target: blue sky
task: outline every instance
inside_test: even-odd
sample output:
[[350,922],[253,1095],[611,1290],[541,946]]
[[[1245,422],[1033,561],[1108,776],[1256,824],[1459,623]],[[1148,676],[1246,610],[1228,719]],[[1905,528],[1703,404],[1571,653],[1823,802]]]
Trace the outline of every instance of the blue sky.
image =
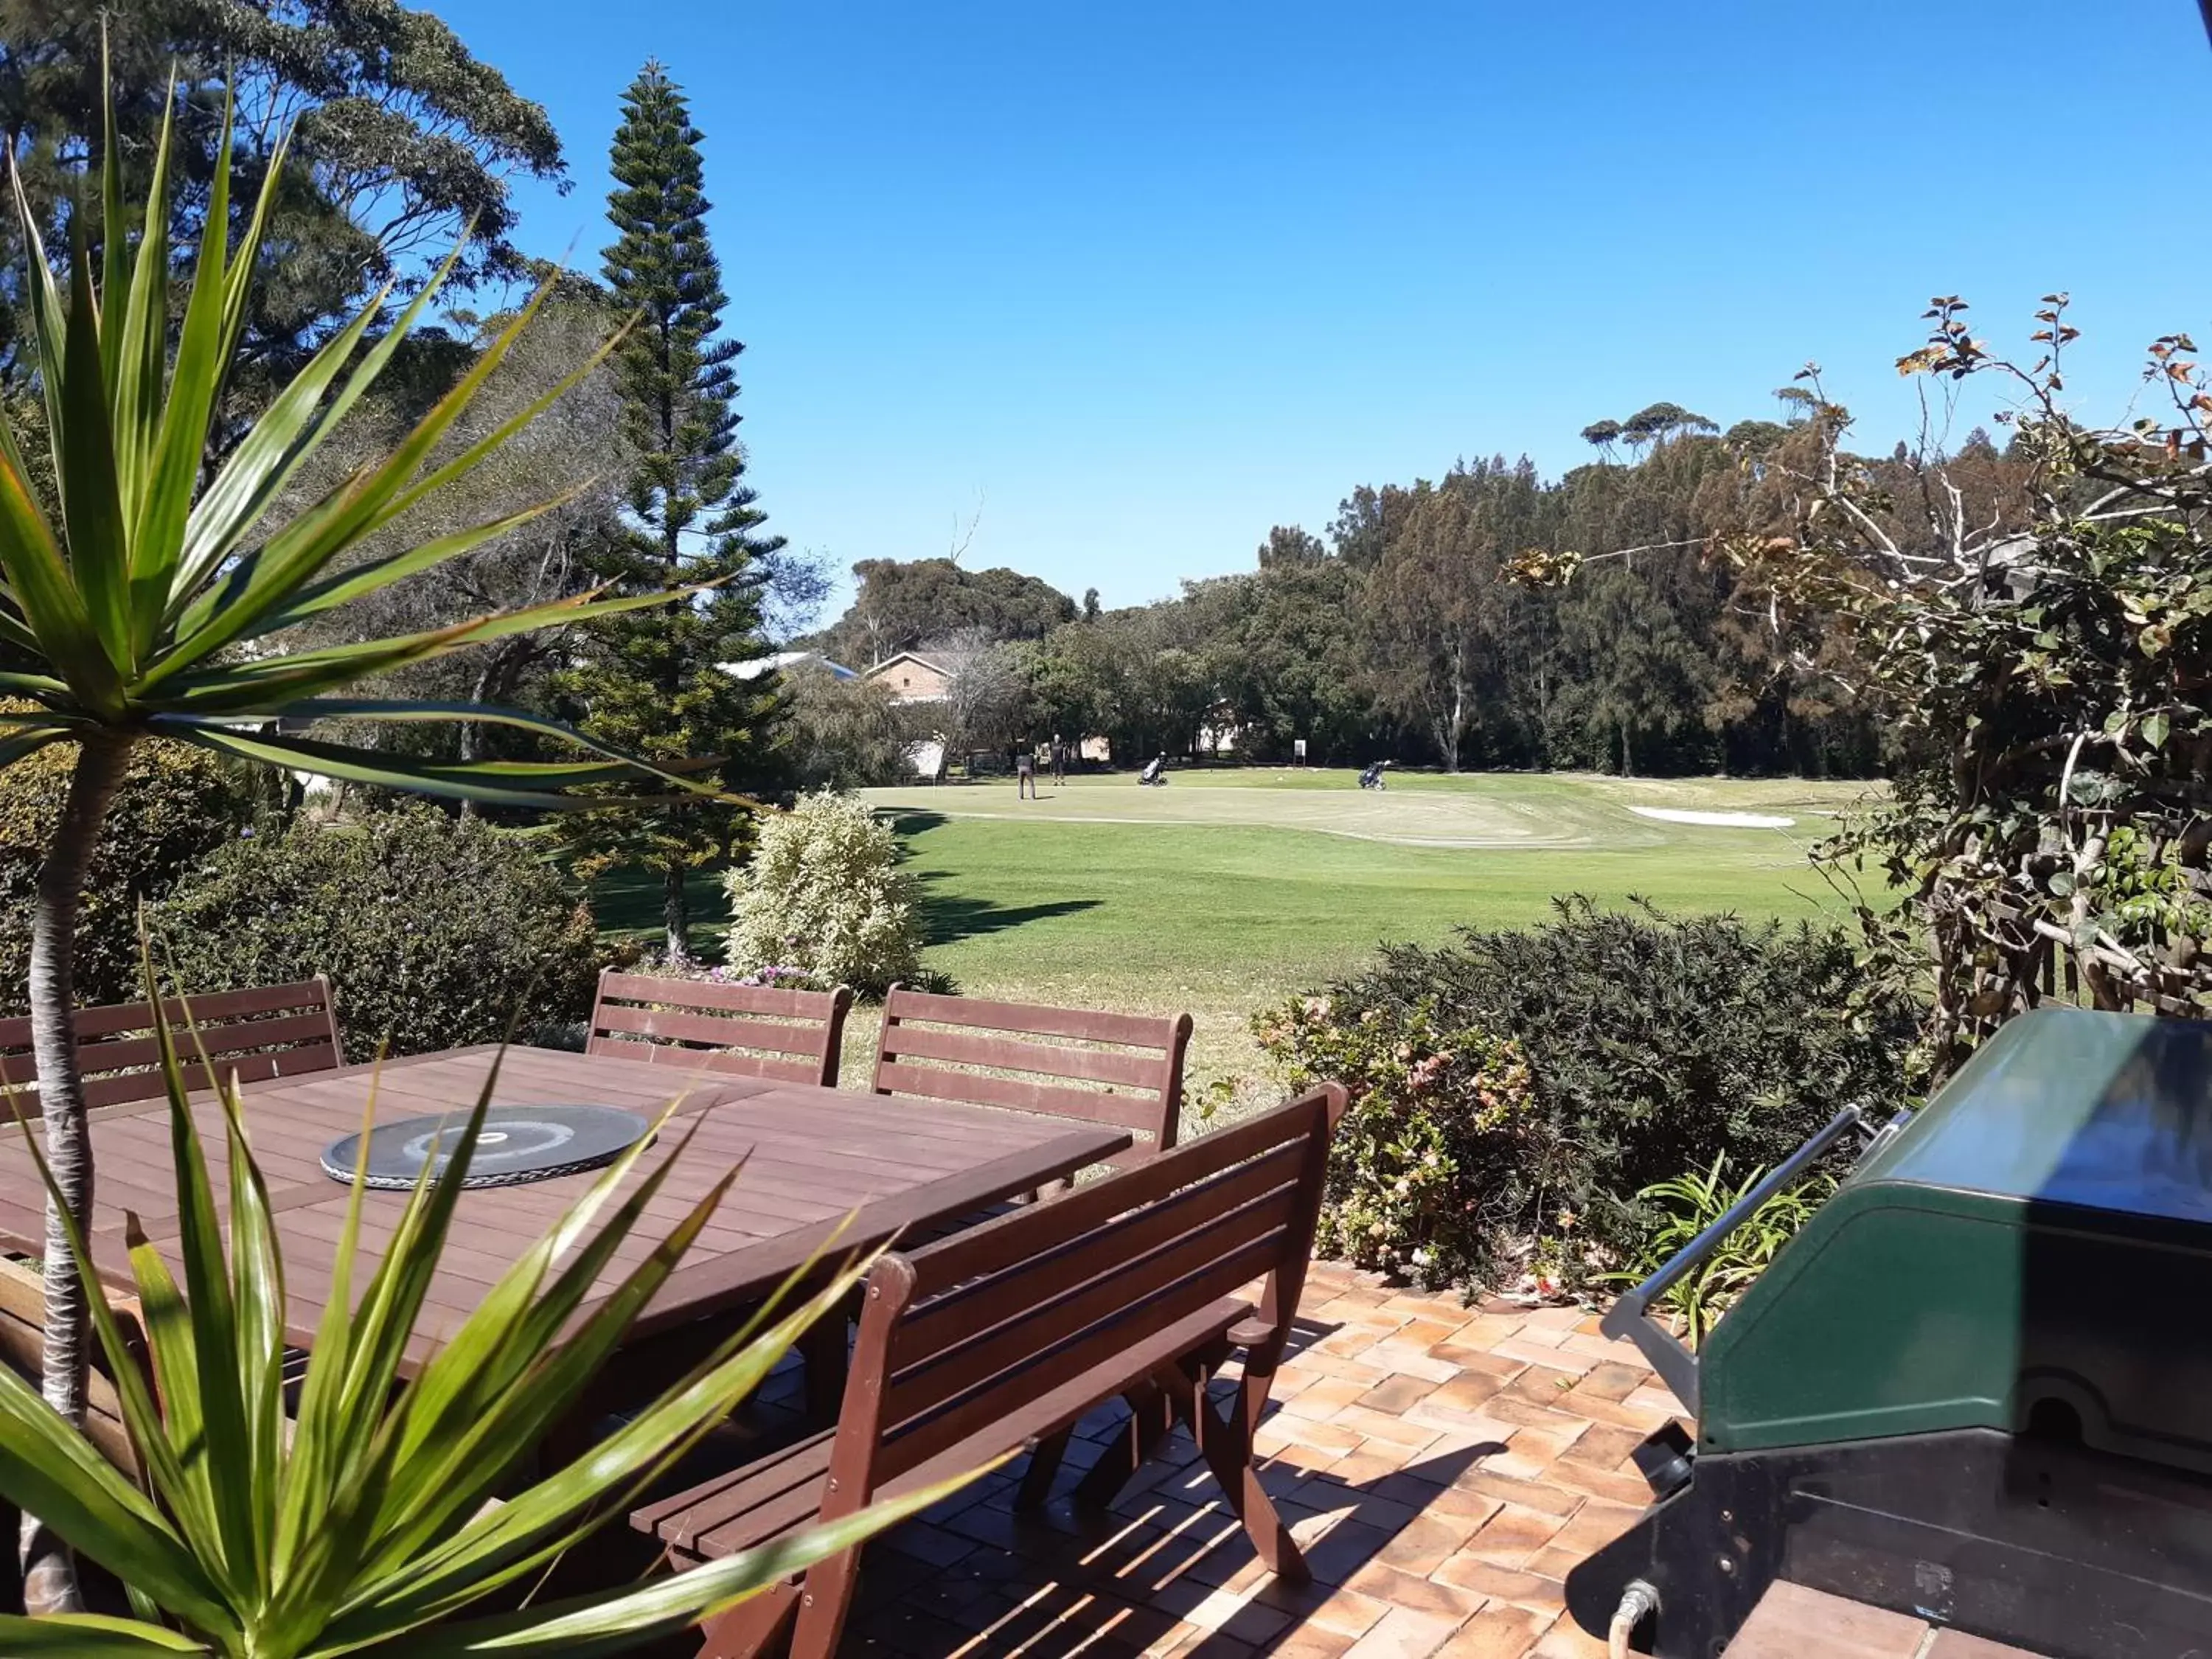
[[1893,373],[1929,295],[1961,293],[1991,343],[2022,345],[2037,295],[2069,289],[2084,335],[2069,386],[2086,413],[2116,416],[2136,392],[2142,344],[2172,328],[2212,336],[2200,143],[2212,55],[2188,0],[1951,0],[1951,3],[1444,4],[1055,3],[429,0],[472,47],[550,110],[568,147],[574,191],[523,190],[524,244],[596,268],[618,94],[645,58],[660,56],[693,97],[741,362],[750,474],[776,530],[835,561],[940,555],[981,505],[968,564],[1007,564],[1120,605],[1171,593],[1179,580],[1244,568],[1273,523],[1322,528],[1353,484],[1438,475],[1459,455],[1527,453],[1549,473],[1585,459],[1581,427],[1668,398],[1725,423],[1775,412],[1770,392],[1811,359],[1882,447],[1917,425],[1914,386]]

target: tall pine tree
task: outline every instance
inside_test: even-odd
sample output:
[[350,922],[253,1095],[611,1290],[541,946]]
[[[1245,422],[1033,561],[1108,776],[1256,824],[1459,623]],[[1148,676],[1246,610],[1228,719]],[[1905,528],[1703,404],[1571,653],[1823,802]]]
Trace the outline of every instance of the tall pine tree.
[[[625,93],[623,118],[613,142],[609,215],[619,234],[605,253],[604,276],[619,313],[635,318],[614,360],[630,466],[625,526],[596,556],[599,578],[628,592],[717,583],[690,602],[611,619],[586,638],[561,685],[589,734],[653,757],[719,756],[723,782],[736,792],[758,781],[774,702],[760,682],[737,679],[722,666],[762,653],[760,586],[781,538],[766,536],[736,435],[738,342],[719,334],[726,298],[707,231],[700,132],[690,122],[685,97],[659,62],[649,61]],[[728,854],[745,830],[744,809],[700,802],[639,813],[580,815],[569,822],[584,873],[627,864],[659,875],[669,953],[689,954],[688,872]]]

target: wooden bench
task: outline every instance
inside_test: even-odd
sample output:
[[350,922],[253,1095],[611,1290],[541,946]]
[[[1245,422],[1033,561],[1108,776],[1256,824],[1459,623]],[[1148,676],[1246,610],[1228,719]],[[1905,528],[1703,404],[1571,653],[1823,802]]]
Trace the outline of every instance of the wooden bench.
[[1173,1148],[1177,1139],[1185,1054],[1192,1029],[1191,1016],[1150,1017],[929,994],[894,986],[887,995],[872,1087],[878,1095],[906,1095],[997,1107],[1121,1127],[1144,1137],[1111,1161],[1126,1168]]
[[[327,981],[319,977],[298,983],[162,1000],[160,1017],[170,1029],[191,1088],[212,1088],[234,1076],[247,1083],[334,1069],[343,1062],[343,1044]],[[157,1099],[165,1093],[153,1006],[140,1002],[79,1008],[72,1018],[88,1108]],[[18,1017],[0,1021],[0,1083],[10,1086],[17,1109],[28,1117],[40,1112],[29,1018]]]
[[586,1047],[589,1053],[831,1087],[837,1082],[843,1029],[853,995],[848,988],[825,993],[720,984],[607,971],[601,975]]
[[[909,1255],[887,1255],[866,1279],[859,1338],[837,1427],[635,1512],[632,1524],[659,1540],[678,1568],[751,1548],[1027,1448],[1033,1457],[1018,1496],[1024,1505],[1042,1501],[1073,1424],[1116,1395],[1164,1402],[1191,1431],[1263,1562],[1285,1578],[1302,1583],[1305,1566],[1253,1468],[1251,1441],[1291,1333],[1319,1212],[1331,1136],[1346,1103],[1344,1090],[1333,1085],[1044,1205],[1030,1206]],[[702,1655],[751,1656],[777,1640],[793,1618],[792,1659],[828,1659],[836,1648],[858,1570],[858,1550],[830,1558],[708,1626]],[[1148,1443],[1133,1426],[1127,1456],[1103,1458],[1078,1491],[1091,1500],[1110,1497]],[[1236,1400],[1225,1418],[1206,1396],[1211,1370],[1239,1346],[1246,1356]],[[1257,1306],[1239,1294],[1256,1279],[1265,1282]]]
[[[46,1304],[42,1276],[37,1266],[8,1257],[0,1257],[0,1361],[37,1388],[42,1373]],[[141,1471],[112,1380],[107,1373],[106,1354],[96,1335],[88,1338],[94,1363],[88,1382],[87,1413],[82,1429],[88,1439],[113,1466],[135,1480],[141,1479]],[[130,1349],[151,1389],[153,1375],[137,1299],[110,1291],[109,1301]]]

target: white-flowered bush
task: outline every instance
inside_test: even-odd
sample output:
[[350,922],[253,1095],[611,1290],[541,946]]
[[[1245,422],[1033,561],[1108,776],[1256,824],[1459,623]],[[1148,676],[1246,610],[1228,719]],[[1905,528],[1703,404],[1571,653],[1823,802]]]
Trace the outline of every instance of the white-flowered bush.
[[824,792],[803,797],[793,808],[763,819],[751,860],[727,878],[733,908],[726,958],[733,974],[799,970],[818,985],[846,984],[861,992],[880,993],[894,982],[917,978],[921,937],[914,879],[900,867],[900,848],[890,828],[855,797]]

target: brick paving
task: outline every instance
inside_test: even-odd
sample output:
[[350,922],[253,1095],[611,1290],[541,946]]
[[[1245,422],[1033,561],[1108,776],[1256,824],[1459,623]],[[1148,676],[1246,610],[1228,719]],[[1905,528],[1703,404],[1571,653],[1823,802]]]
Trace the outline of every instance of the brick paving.
[[1316,1264],[1303,1304],[1299,1351],[1285,1364],[1259,1439],[1263,1480],[1313,1568],[1314,1583],[1293,1590],[1265,1573],[1187,1437],[1180,1433],[1103,1513],[1078,1509],[1065,1492],[1127,1419],[1117,1407],[1094,1415],[1070,1448],[1056,1496],[1042,1510],[1013,1513],[1018,1462],[871,1547],[844,1652],[897,1659],[981,1659],[1000,1656],[1239,1659],[1262,1653],[1297,1659],[1557,1659],[1604,1652],[1562,1613],[1562,1578],[1570,1566],[1623,1529],[1648,1499],[1628,1455],[1644,1435],[1680,1411],[1632,1347],[1600,1338],[1595,1319],[1571,1308],[1528,1310],[1407,1293],[1345,1267]]

